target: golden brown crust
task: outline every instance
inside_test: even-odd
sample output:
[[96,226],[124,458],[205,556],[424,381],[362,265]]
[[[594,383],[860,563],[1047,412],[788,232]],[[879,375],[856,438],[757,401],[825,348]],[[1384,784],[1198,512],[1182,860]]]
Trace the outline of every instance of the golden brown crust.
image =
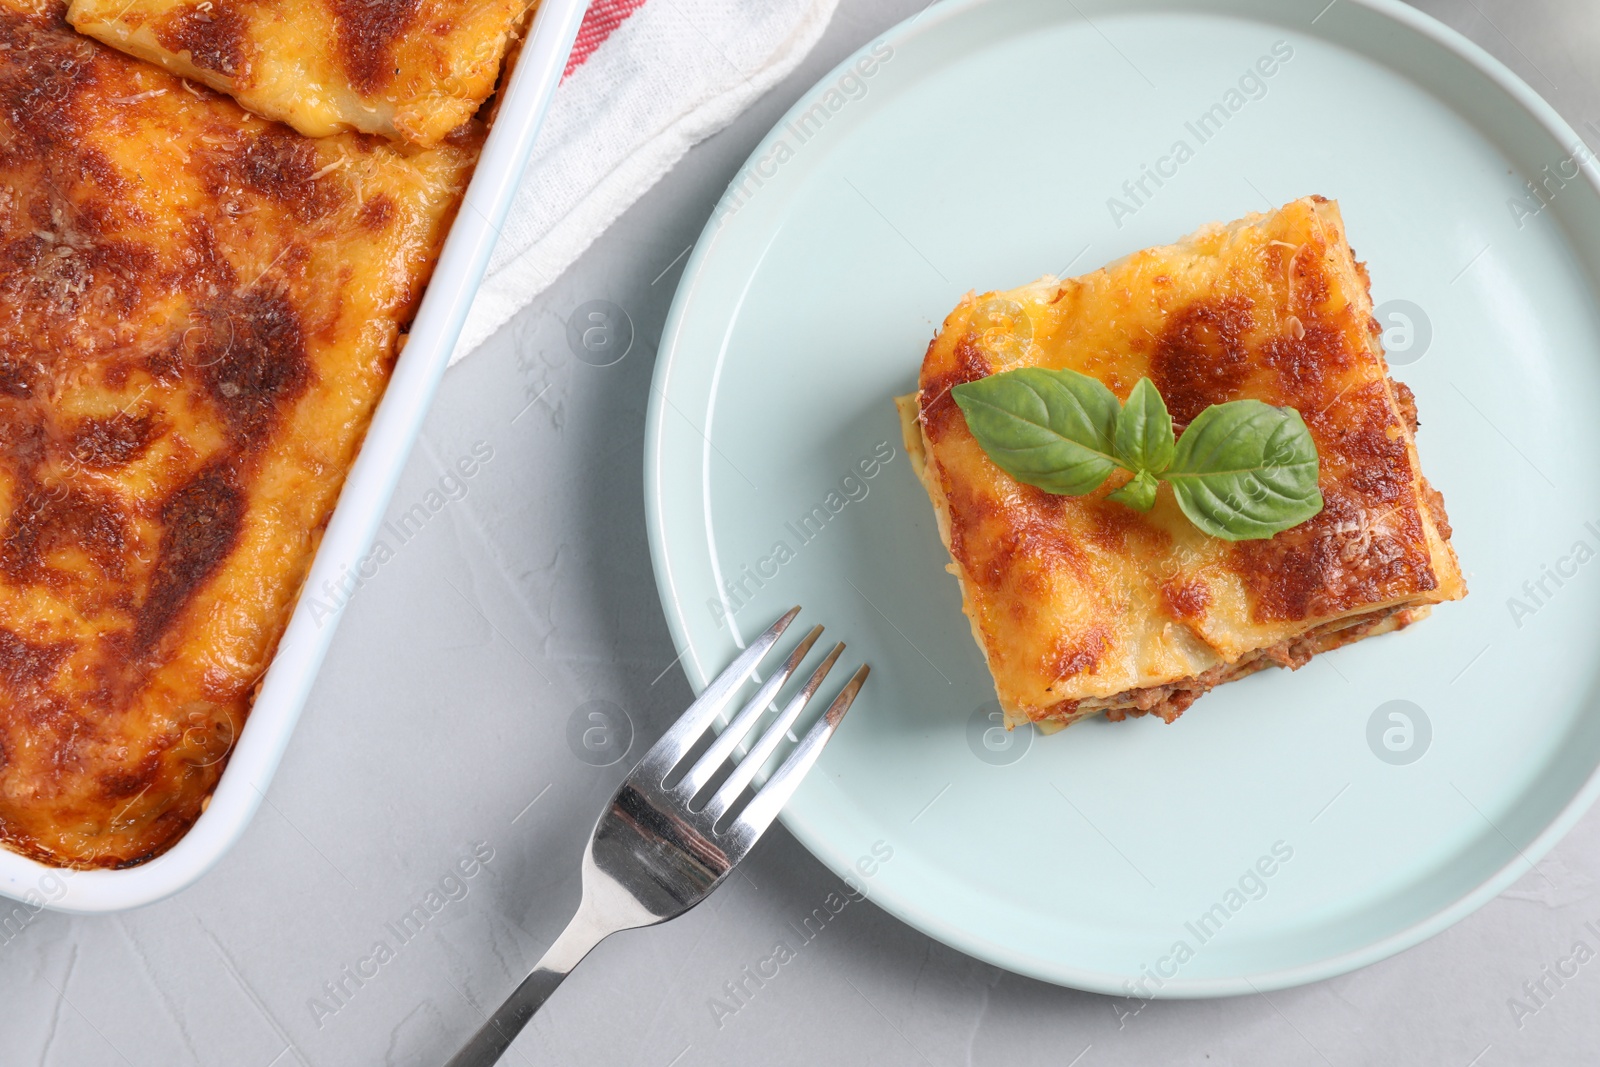
[[531,5],[529,0],[72,0],[68,17],[80,32],[228,94],[256,113],[283,121],[310,137],[352,129],[424,145],[437,144],[470,119],[493,92],[513,29]]
[[[919,472],[935,502],[973,626],[996,680],[1001,705],[1016,719],[1064,720],[1123,703],[1137,711],[1135,693],[1164,685],[1198,696],[1196,679],[1237,677],[1235,667],[1338,620],[1464,596],[1441,503],[1421,476],[1414,443],[1415,401],[1389,380],[1373,321],[1366,275],[1348,248],[1336,203],[1309,197],[1273,213],[1203,230],[1179,245],[1141,251],[1101,271],[1065,282],[1050,277],[1013,292],[970,296],[950,315],[925,355],[916,403],[924,464]],[[1183,518],[1166,487],[1146,515],[1104,499],[1127,475],[1084,497],[1059,497],[1015,482],[993,465],[973,438],[949,393],[953,385],[1021,366],[1068,367],[1097,377],[1123,398],[1140,377],[1150,376],[1165,398],[1179,431],[1208,405],[1249,397],[1300,410],[1318,447],[1325,507],[1314,519],[1271,539],[1231,543],[1205,537]]]
[[330,0],[341,63],[353,87],[363,95],[369,96],[391,83],[396,73],[394,54],[403,34],[410,29],[418,16],[421,0]]
[[347,134],[314,142],[242,111],[230,101],[74,34],[49,9],[0,0],[0,842],[51,864],[124,867],[160,853],[187,830],[214,785],[287,618],[317,539],[388,374],[398,333],[415,305],[472,160],[471,149],[443,148],[405,155],[378,140]]
[[214,3],[205,7],[180,7],[151,19],[148,24],[151,32],[162,47],[173,53],[188,53],[193,66],[232,79],[250,63],[252,55],[246,22],[238,8],[225,6],[218,8]]

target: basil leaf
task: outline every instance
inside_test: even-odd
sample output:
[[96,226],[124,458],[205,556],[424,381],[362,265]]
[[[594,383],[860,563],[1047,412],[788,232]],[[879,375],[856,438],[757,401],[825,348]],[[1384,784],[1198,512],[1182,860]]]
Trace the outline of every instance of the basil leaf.
[[[1175,449],[1173,423],[1163,400],[1153,382],[1147,378],[1141,378],[1132,390],[1117,419],[1114,443],[1116,454],[1122,464],[1134,470],[1160,474],[1171,465]],[[1154,491],[1152,483],[1151,500]]]
[[976,440],[994,463],[1014,479],[1060,495],[1080,495],[1095,490],[1120,463],[1115,457],[1113,441],[1120,404],[1114,394],[1100,381],[1074,371],[1024,368],[996,374],[952,388],[952,394]]
[[1106,499],[1125,504],[1141,512],[1148,512],[1154,504],[1158,486],[1157,477],[1147,470],[1139,470],[1134,478],[1118,489],[1109,494]]
[[1306,521],[1321,511],[1324,502],[1317,487],[1319,464],[1315,444],[1301,416],[1294,408],[1276,407],[1254,400],[1241,400],[1209,407],[1196,416],[1177,443],[1172,465],[1162,476],[1172,484],[1181,510],[1199,528],[1209,535],[1232,541],[1266,538]]

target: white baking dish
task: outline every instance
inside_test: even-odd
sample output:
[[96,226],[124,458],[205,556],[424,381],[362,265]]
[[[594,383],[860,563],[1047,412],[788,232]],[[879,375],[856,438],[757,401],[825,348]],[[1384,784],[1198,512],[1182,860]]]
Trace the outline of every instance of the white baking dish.
[[[410,335],[326,530],[308,578],[308,589],[339,578],[366,555],[452,352],[576,36],[588,0],[542,0],[473,176],[411,329]],[[31,911],[43,908],[80,913],[114,912],[150,903],[187,887],[213,866],[240,836],[260,803],[296,723],[343,610],[313,620],[308,597],[299,602],[207,810],[175,847],[147,864],[125,870],[63,871],[0,848],[0,894],[23,902]]]

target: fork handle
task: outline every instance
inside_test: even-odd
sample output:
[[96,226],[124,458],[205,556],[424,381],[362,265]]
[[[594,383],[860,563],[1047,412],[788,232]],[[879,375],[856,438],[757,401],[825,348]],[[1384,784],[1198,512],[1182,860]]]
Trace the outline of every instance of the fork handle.
[[596,924],[583,907],[578,912],[519,986],[449,1062],[445,1067],[491,1067],[499,1060],[531,1018],[573,969],[596,945],[613,931]]

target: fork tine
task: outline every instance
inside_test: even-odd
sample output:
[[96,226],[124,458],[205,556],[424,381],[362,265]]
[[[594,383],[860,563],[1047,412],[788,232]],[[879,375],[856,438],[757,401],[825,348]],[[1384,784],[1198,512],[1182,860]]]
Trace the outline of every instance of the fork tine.
[[716,717],[720,714],[801,610],[799,606],[794,606],[747,647],[741,655],[709,684],[700,696],[646,754],[636,770],[646,772],[658,783],[672,770]]
[[870,672],[870,666],[863,664],[841,690],[822,717],[728,828],[728,832],[746,847],[755,841],[768,827],[814,764],[858,694]]
[[783,710],[736,766],[702,810],[702,814],[715,824],[750,783],[757,772],[778,746],[816,692],[844,649],[844,643],[838,643],[833,648]]
[[818,624],[801,640],[781,667],[766,680],[736,718],[721,732],[713,743],[674,788],[684,802],[690,801],[709,780],[772,702],[778,692],[798,668],[824,629]]

